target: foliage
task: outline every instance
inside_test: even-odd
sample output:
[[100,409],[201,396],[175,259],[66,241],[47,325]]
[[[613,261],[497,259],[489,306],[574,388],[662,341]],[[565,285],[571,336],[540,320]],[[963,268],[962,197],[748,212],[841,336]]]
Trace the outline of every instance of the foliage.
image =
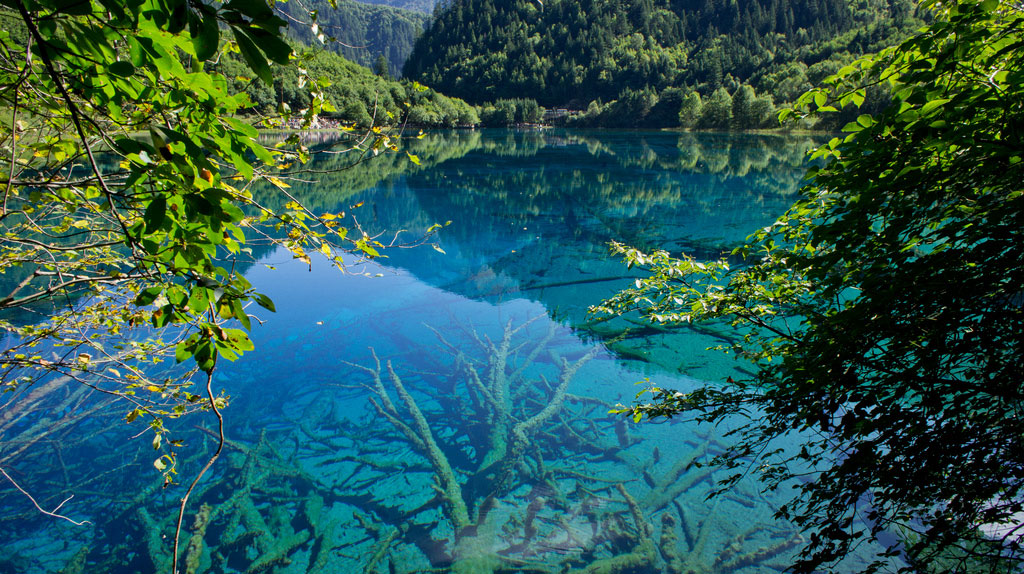
[[[864,102],[866,83],[883,82],[893,91],[893,104],[877,116],[862,114],[812,156],[829,160],[813,170],[801,200],[773,225],[756,233],[739,252],[747,261],[743,267],[615,246],[629,264],[648,268],[652,273],[599,307],[614,314],[637,310],[655,322],[725,321],[737,330],[731,350],[757,366],[753,379],[706,386],[691,393],[653,388],[651,400],[628,409],[636,419],[690,414],[713,422],[746,414],[735,434],[739,442],[717,461],[729,468],[756,467],[769,488],[797,479],[797,497],[777,513],[800,524],[810,536],[795,572],[826,569],[869,541],[886,540],[873,569],[892,559],[916,571],[1020,571],[1024,474],[1024,421],[1020,410],[1024,393],[1020,368],[1024,339],[1022,227],[1024,203],[1021,127],[1024,123],[1024,14],[1015,2],[990,0],[938,6],[936,22],[894,49],[843,68],[801,99],[798,114],[835,112]],[[789,436],[799,445],[788,449],[777,439]]]
[[733,118],[733,100],[731,96],[724,87],[718,87],[703,104],[701,120],[699,125],[702,127],[722,129],[728,128]]
[[695,127],[700,118],[703,111],[703,102],[699,93],[695,92],[689,92],[681,103],[679,113],[679,124],[683,127]]
[[756,97],[753,88],[744,84],[731,97],[732,108],[730,109],[731,120],[733,124],[740,127],[749,125],[754,126],[758,126],[765,118],[754,118],[753,108]]
[[775,108],[771,96],[757,96],[752,87],[744,84],[735,91],[740,97],[740,103],[736,104],[727,89],[720,87],[704,101],[697,91],[669,88],[658,94],[651,87],[640,90],[626,89],[616,99],[605,104],[594,100],[584,112],[570,115],[564,123],[573,127],[625,127],[644,128],[669,127],[702,128],[717,130],[735,129],[740,130],[779,126],[774,119]]
[[[206,400],[189,387],[195,370],[211,373],[219,359],[233,360],[254,347],[248,336],[253,303],[273,312],[273,301],[256,291],[235,267],[253,244],[271,241],[308,263],[311,251],[321,253],[340,266],[342,250],[376,258],[380,245],[347,222],[345,214],[314,214],[292,199],[279,209],[269,210],[253,197],[252,186],[260,181],[287,196],[287,184],[277,176],[279,169],[309,157],[305,146],[267,148],[257,141],[258,130],[235,115],[252,105],[247,95],[233,92],[224,76],[208,70],[207,63],[234,52],[260,82],[272,83],[273,65],[287,65],[295,56],[281,35],[284,22],[262,0],[235,0],[225,3],[28,0],[4,0],[0,11],[9,25],[0,30],[0,102],[5,112],[0,137],[3,143],[0,272],[4,274],[0,326],[6,338],[0,361],[3,391],[25,395],[33,383],[80,383],[123,401],[129,423],[141,417],[154,433],[153,447],[166,452],[154,464],[170,481],[175,470],[174,441],[165,440],[165,418],[226,405],[226,397],[214,397],[207,376]],[[304,78],[312,92],[303,119],[308,126],[321,111],[330,110],[316,79]],[[362,140],[374,153],[395,147],[386,132]],[[163,364],[170,359],[186,364],[176,369]]]
[[296,45],[298,65],[272,65],[274,83],[268,84],[252,81],[244,61],[236,55],[226,54],[211,68],[229,78],[229,90],[233,92],[244,91],[253,103],[239,111],[275,118],[280,110],[300,110],[311,106],[312,96],[309,87],[310,78],[317,78],[317,88],[330,110],[321,116],[363,128],[374,126],[395,126],[407,122],[423,127],[450,127],[479,124],[479,120],[473,107],[458,99],[450,98],[409,81],[397,81],[372,71],[330,51]]
[[519,98],[521,99],[500,99],[491,104],[484,106],[481,111],[481,119],[483,124],[490,127],[504,127],[522,124],[539,123],[543,117],[543,110],[534,99]]
[[[744,83],[779,104],[791,102],[817,80],[859,56],[893,44],[919,24],[909,2],[873,0],[854,4],[843,0],[743,0],[735,2],[696,0],[565,0],[500,2],[495,0],[454,0],[442,6],[417,42],[404,68],[405,76],[477,105],[500,98],[536,98],[541,106],[584,110],[591,101],[608,102],[647,92],[659,97],[667,90],[697,91],[705,100],[720,87],[732,94]],[[596,119],[599,125],[672,125],[679,109],[628,120],[613,112]],[[627,110],[642,102],[634,99],[624,104]],[[596,118],[589,113],[582,123],[593,124]]]

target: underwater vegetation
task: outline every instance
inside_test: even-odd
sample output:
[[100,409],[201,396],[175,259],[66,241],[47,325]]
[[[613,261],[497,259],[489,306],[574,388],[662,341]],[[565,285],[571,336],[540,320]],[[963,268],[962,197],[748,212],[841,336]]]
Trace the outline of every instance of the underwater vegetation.
[[[449,572],[454,573],[709,573],[782,571],[799,538],[790,525],[770,519],[774,502],[744,483],[723,497],[704,501],[717,472],[700,464],[724,449],[715,429],[672,425],[670,442],[642,439],[613,409],[606,392],[589,380],[608,357],[602,347],[582,345],[568,330],[542,316],[507,322],[496,328],[429,329],[436,340],[429,353],[370,354],[360,365],[334,360],[341,374],[293,395],[273,413],[266,399],[233,403],[231,416],[247,422],[232,429],[221,459],[193,494],[179,562],[185,573]],[[167,511],[174,499],[157,476],[141,471],[150,484],[133,488],[106,475],[88,478],[97,490],[120,488],[124,494],[100,503],[90,517],[100,528],[66,532],[59,573],[169,571],[175,513]],[[201,463],[216,446],[216,431],[200,426],[192,439],[191,462]],[[64,406],[74,395],[53,395]]]
[[[429,567],[457,573],[536,572],[608,573],[627,572],[734,572],[749,566],[764,566],[794,546],[800,539],[783,526],[754,525],[728,540],[721,540],[720,514],[686,511],[678,500],[683,494],[712,479],[712,470],[692,467],[722,447],[710,435],[692,442],[686,453],[661,474],[651,475],[660,455],[656,450],[650,459],[631,450],[635,442],[621,420],[604,416],[612,406],[598,398],[569,392],[579,369],[598,354],[599,346],[569,354],[556,352],[556,328],[550,324],[545,334],[527,331],[536,318],[515,326],[509,321],[495,340],[471,331],[468,338],[475,355],[437,333],[441,346],[454,360],[450,387],[424,398],[434,406],[426,415],[389,360],[383,368],[375,353],[373,367],[361,367],[369,375],[374,407],[429,465],[433,494],[401,514],[405,525],[438,520],[429,509],[439,506],[449,525],[426,524],[430,537],[413,542],[427,554]],[[449,450],[441,449],[435,436],[449,436]],[[476,426],[471,432],[458,433],[467,420]],[[387,544],[401,543],[395,536]]]
[[[337,172],[340,155],[316,164],[331,174],[313,185],[295,181],[290,191],[316,211],[352,210],[370,230],[419,230],[451,218],[438,250],[402,250],[391,254],[382,276],[364,284],[299,264],[293,268],[266,246],[256,245],[247,278],[267,288],[280,310],[253,332],[259,353],[218,367],[216,385],[230,395],[224,451],[190,497],[180,540],[179,572],[238,573],[588,572],[770,574],[788,567],[796,529],[772,516],[787,494],[758,492],[755,480],[743,481],[722,497],[706,500],[721,472],[701,465],[723,451],[728,431],[681,422],[635,425],[608,410],[632,400],[635,381],[650,376],[675,389],[737,375],[732,359],[702,350],[723,341],[717,329],[666,332],[625,319],[595,321],[585,309],[633,278],[607,256],[606,242],[614,237],[717,257],[752,229],[768,224],[787,205],[799,172],[799,153],[779,139],[723,138],[700,134],[583,134],[549,131],[542,134],[476,131],[426,137],[409,143],[423,165],[411,166],[405,153]],[[45,516],[0,477],[0,573],[167,573],[182,485],[165,486],[143,421],[127,424],[122,409],[73,380],[56,378],[0,397],[0,465],[46,509],[59,509],[82,527]],[[180,440],[177,481],[186,485],[218,446],[213,416],[199,427],[175,428],[168,437]]]

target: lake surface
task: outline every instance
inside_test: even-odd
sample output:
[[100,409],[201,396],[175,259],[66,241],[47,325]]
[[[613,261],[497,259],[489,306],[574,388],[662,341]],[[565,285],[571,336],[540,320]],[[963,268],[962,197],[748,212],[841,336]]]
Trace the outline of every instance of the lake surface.
[[[585,310],[633,280],[622,264],[608,256],[609,240],[716,258],[783,212],[796,196],[810,139],[767,136],[614,132],[480,131],[430,134],[407,144],[421,166],[396,153],[291,189],[314,211],[348,211],[383,243],[416,241],[431,224],[450,222],[429,246],[387,249],[387,258],[340,273],[319,260],[308,267],[275,250],[256,248],[246,276],[275,301],[278,313],[259,312],[253,336],[258,351],[218,369],[214,383],[229,394],[226,451],[194,493],[181,546],[186,548],[200,505],[210,505],[200,551],[194,551],[190,572],[227,572],[777,572],[785,568],[801,539],[791,525],[771,518],[789,493],[763,492],[749,479],[719,498],[705,499],[720,471],[695,465],[722,451],[727,429],[673,421],[638,425],[608,410],[631,402],[642,380],[680,389],[745,373],[723,353],[705,350],[729,339],[715,326],[670,331],[627,318],[608,321],[588,316]],[[117,412],[87,416],[89,399],[72,388],[52,392],[51,406],[7,428],[0,451],[6,466],[48,509],[75,493],[60,512],[93,524],[78,526],[42,516],[6,484],[0,491],[0,572],[166,572],[181,486],[162,488],[149,438]],[[186,442],[178,481],[188,484],[214,448],[212,415],[184,421],[172,436]],[[327,155],[313,168],[336,168],[345,158]]]

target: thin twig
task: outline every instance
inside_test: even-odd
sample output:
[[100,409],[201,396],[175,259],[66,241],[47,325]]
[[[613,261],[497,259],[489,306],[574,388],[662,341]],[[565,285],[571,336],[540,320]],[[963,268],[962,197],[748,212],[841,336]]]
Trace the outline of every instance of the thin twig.
[[214,369],[212,367],[207,373],[206,389],[209,403],[218,420],[218,445],[216,450],[193,481],[181,500],[174,538],[171,574],[177,574],[179,540],[186,507],[189,497],[202,477],[218,458],[225,444],[224,427],[224,419],[217,406],[212,391],[212,378]]
[[17,2],[17,8],[30,32],[39,45],[39,54],[50,77],[68,107],[70,118],[78,133],[90,165],[105,196],[110,204],[110,211],[114,218],[119,224],[129,246],[133,252],[137,252],[139,246],[128,229],[127,225],[115,207],[114,194],[107,184],[93,152],[84,128],[82,122],[81,112],[68,91],[49,54],[48,44],[41,34],[35,22],[22,2]]
[[17,161],[17,137],[18,126],[17,122],[18,112],[18,97],[20,92],[17,88],[28,76],[31,71],[32,52],[31,51],[33,37],[29,36],[26,42],[26,64],[24,70],[15,87],[11,119],[12,146],[10,171],[9,180],[4,195],[2,209],[0,212],[0,218],[5,217],[8,213],[7,205],[11,192],[15,175],[15,168]]
[[65,520],[77,526],[82,526],[86,524],[94,524],[88,520],[80,521],[76,521],[66,516],[56,513],[62,506],[74,497],[74,495],[69,496],[51,511],[44,510],[31,495],[24,489],[1,467],[0,471],[14,487],[27,497],[39,511],[46,515]]

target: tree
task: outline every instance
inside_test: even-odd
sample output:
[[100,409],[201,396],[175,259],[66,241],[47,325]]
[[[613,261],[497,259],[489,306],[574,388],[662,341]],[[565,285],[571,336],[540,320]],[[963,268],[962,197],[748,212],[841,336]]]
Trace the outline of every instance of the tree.
[[404,76],[479,105],[501,98],[536,98],[543,107],[564,107],[582,94],[609,102],[627,90],[653,89],[658,96],[670,86],[699,91],[706,97],[721,86],[733,94],[742,82],[752,85],[759,94],[771,94],[776,101],[790,103],[811,85],[795,90],[793,82],[782,82],[787,66],[803,66],[832,59],[832,54],[868,54],[902,38],[922,24],[911,16],[894,27],[892,15],[901,9],[886,0],[851,4],[844,0],[745,0],[741,2],[649,0],[594,0],[583,3],[533,2],[511,3],[492,0],[454,0],[435,12],[433,21],[417,39],[404,68]]
[[481,115],[481,119],[486,126],[510,126],[515,123],[516,115],[516,106],[514,101],[509,99],[499,99],[491,106],[486,107]]
[[651,126],[660,127],[674,127],[679,126],[680,120],[680,113],[685,96],[684,90],[674,87],[669,87],[657,95],[657,99],[648,116],[647,121]]
[[638,90],[627,89],[620,93],[618,99],[612,103],[608,112],[611,118],[602,123],[611,127],[636,127],[649,125],[648,116],[659,100],[656,94],[650,87]]
[[389,64],[384,54],[379,54],[374,66],[374,73],[381,78],[390,79]]
[[712,94],[703,104],[699,126],[716,129],[729,129],[732,116],[732,99],[725,87],[719,87]]
[[[763,127],[767,125],[777,126],[778,122],[774,116],[775,108],[774,103],[771,96],[767,94],[762,94],[753,101],[750,112],[752,117],[752,124],[748,127]],[[770,123],[775,120],[773,125]]]
[[695,127],[698,123],[703,111],[703,104],[699,93],[695,92],[690,92],[683,99],[680,107],[679,118],[680,125],[688,128]]
[[[341,264],[341,249],[376,257],[380,246],[357,229],[343,227],[343,214],[314,214],[292,200],[281,210],[266,209],[252,194],[257,181],[285,190],[283,166],[309,156],[295,137],[283,147],[268,148],[257,141],[258,129],[236,114],[253,105],[246,94],[228,91],[228,79],[205,68],[225,51],[239,52],[253,77],[272,86],[271,62],[287,65],[293,49],[282,39],[283,22],[265,1],[204,2],[200,0],[67,2],[63,0],[2,0],[5,21],[18,23],[0,31],[0,139],[3,143],[0,269],[4,279],[0,300],[5,347],[0,358],[3,391],[14,394],[4,404],[4,421],[52,389],[80,384],[114,398],[127,410],[126,421],[146,420],[160,454],[154,464],[172,483],[177,442],[168,436],[165,420],[200,410],[212,410],[218,418],[227,399],[214,395],[210,377],[219,359],[233,360],[254,347],[248,336],[250,302],[273,311],[273,301],[256,291],[234,266],[256,240],[277,243],[305,261],[316,251]],[[308,126],[325,107],[319,80],[305,79],[313,93],[301,118]],[[393,144],[385,137],[367,140],[375,152]],[[194,391],[192,376],[203,372],[206,386]],[[169,358],[184,364],[177,369],[156,366]],[[16,462],[4,457],[0,468]]]
[[[868,541],[888,540],[871,570],[893,561],[906,571],[1021,571],[1024,498],[1024,386],[1020,366],[1024,351],[1024,250],[1024,141],[1024,14],[1017,3],[993,0],[934,6],[936,21],[897,47],[840,69],[824,86],[803,96],[799,116],[863,103],[866,85],[880,83],[892,88],[893,104],[876,116],[862,115],[811,156],[829,161],[814,169],[799,201],[773,225],[754,234],[738,252],[747,262],[739,267],[616,246],[630,264],[645,267],[652,273],[599,308],[616,313],[637,310],[656,322],[722,321],[734,327],[737,336],[731,350],[754,364],[757,374],[749,379],[710,384],[690,393],[651,388],[652,400],[626,409],[637,419],[688,414],[707,421],[739,418],[736,444],[716,461],[729,469],[751,464],[769,487],[794,486],[798,495],[777,514],[804,528],[808,541],[793,569],[798,573],[826,569]],[[777,440],[794,437],[799,447],[785,448]],[[724,480],[723,489],[741,473]]]
[[747,129],[759,127],[759,118],[754,117],[753,109],[756,96],[754,89],[750,85],[742,84],[732,96],[732,127],[739,129]]

